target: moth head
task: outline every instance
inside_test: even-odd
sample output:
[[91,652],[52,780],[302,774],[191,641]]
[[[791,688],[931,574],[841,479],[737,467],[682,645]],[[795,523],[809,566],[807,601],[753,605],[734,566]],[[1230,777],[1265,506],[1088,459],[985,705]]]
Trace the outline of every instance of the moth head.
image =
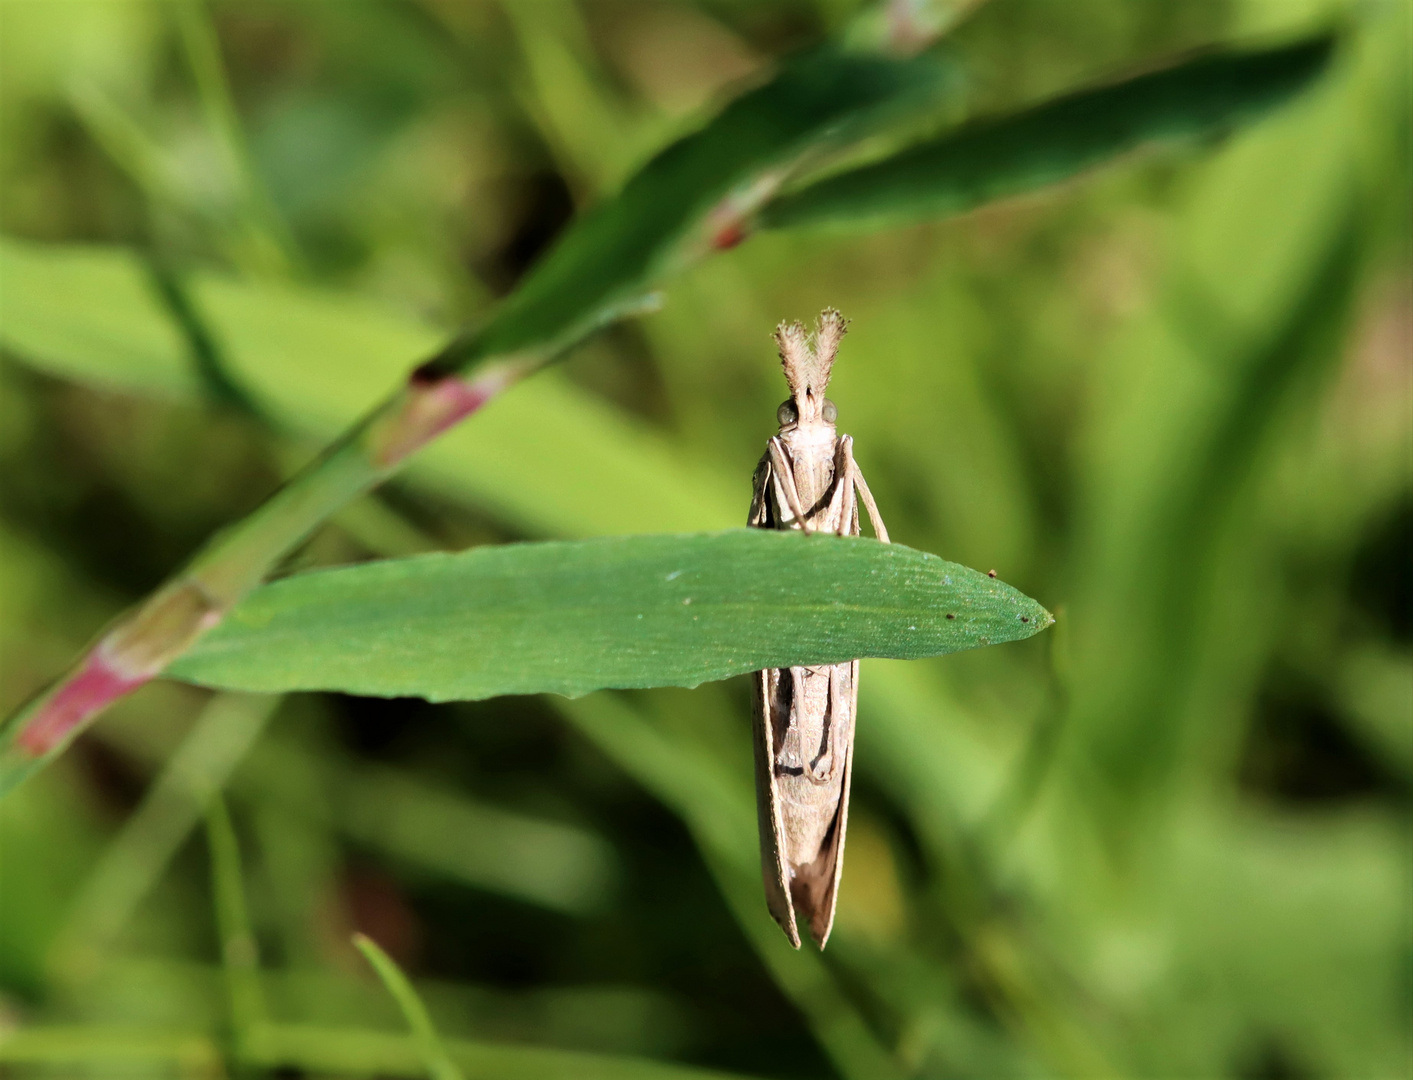
[[839,343],[847,328],[847,322],[837,310],[825,309],[818,318],[813,334],[808,334],[800,322],[782,322],[776,329],[775,334],[783,369],[792,396],[779,407],[777,418],[782,428],[823,422],[832,425],[837,418],[837,408],[825,395]]

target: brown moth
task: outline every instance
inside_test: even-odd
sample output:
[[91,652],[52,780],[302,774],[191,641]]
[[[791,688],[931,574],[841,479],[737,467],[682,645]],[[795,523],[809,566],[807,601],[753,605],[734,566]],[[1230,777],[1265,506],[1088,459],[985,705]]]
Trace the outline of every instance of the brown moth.
[[[758,816],[765,892],[769,910],[796,948],[801,945],[797,919],[803,919],[819,948],[825,947],[832,925],[845,841],[854,738],[859,661],[765,670],[754,675],[754,730]],[[748,526],[831,532],[845,537],[860,534],[859,501],[863,503],[877,538],[888,543],[887,533],[862,474],[852,458],[852,437],[836,433],[837,407],[825,395],[836,351],[848,324],[838,312],[829,308],[820,315],[813,336],[799,323],[781,323],[774,333],[791,396],[778,409],[779,434],[771,438],[753,477],[754,488]]]

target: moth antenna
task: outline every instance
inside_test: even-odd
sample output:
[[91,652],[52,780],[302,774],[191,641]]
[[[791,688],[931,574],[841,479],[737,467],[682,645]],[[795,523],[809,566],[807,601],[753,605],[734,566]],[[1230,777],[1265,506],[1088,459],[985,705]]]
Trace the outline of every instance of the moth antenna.
[[813,341],[815,357],[815,368],[820,384],[819,388],[821,392],[828,384],[840,342],[847,331],[848,322],[837,309],[827,308],[822,311],[817,320]]
[[784,373],[793,395],[801,392],[813,385],[812,379],[815,363],[804,327],[798,322],[782,322],[777,327],[774,334],[778,347]]

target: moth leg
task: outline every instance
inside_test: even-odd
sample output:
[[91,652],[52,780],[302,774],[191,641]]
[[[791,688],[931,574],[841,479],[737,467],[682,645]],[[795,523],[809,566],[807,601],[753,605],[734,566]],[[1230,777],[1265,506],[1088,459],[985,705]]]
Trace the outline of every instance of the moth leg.
[[769,440],[767,453],[770,457],[775,479],[784,495],[788,506],[801,530],[807,533],[813,531],[805,515],[795,483],[793,473],[789,466],[778,437],[773,437]]
[[846,455],[848,461],[849,473],[858,492],[876,536],[881,542],[890,543],[887,531],[867,484],[852,456],[852,439],[848,436],[841,438],[841,443],[847,443]]
[[768,449],[758,464],[753,477],[753,486],[752,499],[747,523],[748,527],[770,527],[768,497],[771,480],[771,471],[770,454]]
[[835,492],[830,504],[831,517],[837,508],[838,514],[835,532],[841,536],[859,536],[858,510],[853,481],[852,440],[851,436],[842,436],[839,441],[836,453],[835,472]]
[[[827,722],[824,750],[819,753],[813,762],[805,762],[805,774],[815,784],[827,784],[833,782],[838,771],[840,755],[836,753],[839,737],[837,721],[843,710],[843,693],[841,682],[842,665],[831,665],[829,669],[829,706],[826,714]],[[825,762],[822,768],[815,768],[821,762]]]

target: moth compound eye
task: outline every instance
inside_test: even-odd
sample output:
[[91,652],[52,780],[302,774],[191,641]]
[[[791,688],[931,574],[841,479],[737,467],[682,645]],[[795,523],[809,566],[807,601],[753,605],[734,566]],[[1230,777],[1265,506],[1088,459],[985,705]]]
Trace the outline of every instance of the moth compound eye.
[[837,407],[833,401],[826,398],[822,407],[821,415],[823,420],[828,423],[832,424],[837,421],[838,412]]
[[788,399],[782,402],[777,411],[777,421],[782,427],[787,425],[796,423],[798,419],[798,412],[795,404],[792,399]]

